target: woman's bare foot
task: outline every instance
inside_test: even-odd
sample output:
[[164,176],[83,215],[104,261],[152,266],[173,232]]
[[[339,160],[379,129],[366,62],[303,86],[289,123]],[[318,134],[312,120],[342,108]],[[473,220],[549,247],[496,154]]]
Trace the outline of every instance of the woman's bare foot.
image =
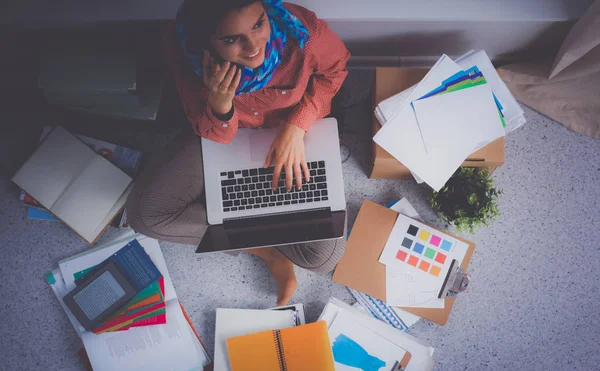
[[294,271],[293,263],[290,261],[276,249],[272,247],[268,247],[264,248],[249,249],[244,251],[257,256],[264,260],[268,268],[277,282],[278,288],[277,303],[278,307],[287,304],[297,287],[297,282]]

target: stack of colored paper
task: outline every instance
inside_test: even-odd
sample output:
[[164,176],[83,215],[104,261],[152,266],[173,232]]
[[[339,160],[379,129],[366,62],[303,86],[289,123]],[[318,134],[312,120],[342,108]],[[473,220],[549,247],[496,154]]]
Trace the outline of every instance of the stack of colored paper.
[[[122,330],[126,330],[132,327],[136,327],[166,323],[165,308],[166,304],[165,293],[164,277],[161,277],[136,294],[127,305],[120,309],[101,324],[92,330],[96,334],[107,332]],[[77,284],[83,280],[88,273],[94,270],[96,265],[74,274],[75,282]],[[137,240],[133,240],[128,244],[117,252],[113,256],[126,249],[136,248],[143,251]]]
[[[505,135],[507,128],[507,120],[505,112],[511,114],[510,119],[511,130],[517,125],[522,125],[522,114],[514,117],[517,104],[509,93],[510,110],[504,108],[495,91],[500,91],[505,98],[504,86],[499,79],[495,79],[490,83],[478,65],[472,65],[470,57],[472,53],[464,57],[460,65],[444,54],[420,83],[409,89],[380,103],[375,112],[383,127],[374,138],[379,145],[410,169],[417,179],[421,179],[438,192],[454,172],[472,152]],[[485,65],[485,70],[490,71],[491,62]]]

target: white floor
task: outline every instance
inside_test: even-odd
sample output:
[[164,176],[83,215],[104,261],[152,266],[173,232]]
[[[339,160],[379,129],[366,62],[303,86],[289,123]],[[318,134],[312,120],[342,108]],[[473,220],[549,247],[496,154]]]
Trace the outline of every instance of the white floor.
[[[459,296],[447,325],[442,327],[423,320],[411,329],[410,333],[435,347],[436,370],[598,370],[600,362],[600,305],[600,141],[574,133],[526,108],[527,125],[506,137],[506,164],[494,173],[495,184],[504,191],[500,201],[501,216],[492,227],[482,229],[470,237],[478,244],[470,266],[472,284],[468,292]],[[61,224],[26,220],[17,192],[9,181],[0,182],[0,311],[0,370],[82,370],[75,352],[82,346],[44,279],[44,274],[59,261],[86,248],[79,238]],[[179,297],[185,306],[208,349],[212,354],[215,311],[217,307],[266,308],[275,304],[275,283],[259,260],[244,253],[237,258],[222,254],[196,255],[192,247],[162,243],[164,254]],[[427,203],[428,189],[409,181],[368,180],[365,174],[369,156],[369,112],[355,108],[343,139],[350,157],[344,166],[349,215],[352,223],[363,199],[384,203],[406,196],[428,222],[437,223]],[[330,296],[352,303],[352,299],[345,287],[332,283],[329,276],[319,276],[297,268],[299,287],[292,300],[306,304],[309,320],[315,320]]]

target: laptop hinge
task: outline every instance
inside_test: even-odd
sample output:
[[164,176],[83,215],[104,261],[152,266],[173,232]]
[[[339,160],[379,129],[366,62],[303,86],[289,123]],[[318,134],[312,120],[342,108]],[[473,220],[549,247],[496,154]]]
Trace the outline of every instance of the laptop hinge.
[[326,219],[331,218],[331,208],[327,207],[323,208],[303,210],[256,215],[224,219],[223,224],[226,229],[235,228],[254,227],[258,225],[267,225],[282,224],[304,220],[309,220]]

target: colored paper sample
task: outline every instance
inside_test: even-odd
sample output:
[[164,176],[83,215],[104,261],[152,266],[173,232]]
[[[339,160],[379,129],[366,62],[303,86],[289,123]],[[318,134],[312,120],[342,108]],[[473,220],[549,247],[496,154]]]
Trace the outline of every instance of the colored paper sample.
[[386,371],[391,370],[395,363],[403,358],[406,351],[370,329],[355,321],[351,315],[345,312],[341,312],[336,315],[328,329],[336,371]]

